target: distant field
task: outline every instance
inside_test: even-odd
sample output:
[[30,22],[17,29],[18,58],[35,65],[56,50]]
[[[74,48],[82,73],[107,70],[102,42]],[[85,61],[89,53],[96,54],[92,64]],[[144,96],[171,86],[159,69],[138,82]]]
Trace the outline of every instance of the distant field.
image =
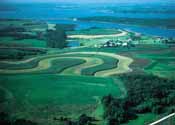
[[149,54],[139,54],[138,58],[144,58],[152,61],[151,62],[148,66],[147,65],[144,69],[145,71],[153,74],[156,75],[169,78],[174,78],[173,74],[175,73],[175,54],[174,52],[169,50],[165,53]]
[[126,41],[128,38],[128,32],[123,31],[118,29],[108,29],[102,28],[104,29],[100,28],[91,28],[89,29],[79,30],[71,31],[67,32],[68,38],[68,42],[74,41],[79,42],[81,46],[90,46],[94,47],[94,45],[97,45],[102,44],[110,40],[116,40],[122,38],[124,38]]
[[[44,22],[35,21],[29,20],[5,19],[0,19],[0,31],[1,29],[0,38],[0,46],[11,46],[30,47],[47,47],[46,42],[45,40],[40,38],[41,34],[45,32],[47,30],[48,26],[48,24]],[[40,35],[40,36],[38,35],[39,33]]]
[[[167,46],[163,45],[145,44],[147,45],[140,44],[142,45],[137,45],[134,47],[128,49],[127,47],[104,47],[100,48],[90,47],[85,47],[73,49],[66,49],[62,51],[65,52],[82,52],[84,51],[89,52],[93,51],[100,52],[105,52],[117,54],[118,53],[132,52],[145,53],[149,53],[149,51],[156,51],[163,50],[161,51],[169,49],[168,48]],[[57,52],[53,50],[52,53]]]
[[105,35],[118,34],[122,32],[117,29],[108,29],[94,28],[89,28],[91,29],[80,30],[74,31],[70,31],[66,33],[69,35]]
[[46,42],[47,41],[34,39],[30,39],[16,40],[12,38],[14,37],[0,37],[0,44],[4,44],[8,45],[13,44],[23,45],[27,47],[47,47]]
[[[47,114],[50,120],[55,116],[63,115],[71,117],[76,117],[85,112],[90,114],[94,112],[96,108],[95,108],[98,101],[100,99],[105,95],[111,94],[115,96],[121,96],[122,93],[117,85],[112,78],[106,78],[74,76],[67,76],[47,74],[43,75],[1,75],[0,78],[1,85],[0,86],[1,93],[5,93],[2,95],[5,99],[0,102],[6,101],[5,102],[9,102],[8,105],[4,104],[6,107],[1,108],[11,112],[11,114],[20,117],[32,118],[43,119]],[[40,113],[42,109],[43,113]]]
[[11,25],[12,26],[19,27],[23,27],[29,30],[30,31],[44,31],[46,30],[48,26],[47,23],[39,21],[35,21],[27,19],[26,20],[24,19],[0,19],[0,24],[1,28],[7,27]]

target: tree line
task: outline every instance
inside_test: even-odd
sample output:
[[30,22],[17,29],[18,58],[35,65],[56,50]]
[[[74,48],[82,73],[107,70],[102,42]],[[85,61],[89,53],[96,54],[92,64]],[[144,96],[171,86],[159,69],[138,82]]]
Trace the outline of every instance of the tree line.
[[115,98],[111,95],[110,95],[103,97],[102,102],[104,106],[105,111],[104,116],[104,118],[107,119],[109,125],[118,125],[122,123],[125,123],[132,119],[136,119],[138,114],[142,114],[151,112],[157,114],[166,113],[170,113],[175,112],[175,80],[171,80],[163,78],[160,78],[156,76],[148,75],[121,75],[120,77],[124,82],[127,89],[127,97],[121,99]]
[[0,37],[8,37],[8,36],[12,37],[16,40],[31,39],[45,40],[47,42],[47,46],[53,48],[62,48],[67,47],[67,43],[68,44],[66,40],[67,38],[66,31],[73,30],[75,26],[73,25],[66,25],[56,24],[55,29],[56,30],[50,30],[48,29],[44,32],[38,32],[40,31],[34,32],[30,32],[26,29],[23,27],[17,27],[12,25],[5,27],[1,28],[0,31]]
[[65,31],[64,28],[59,25],[56,25],[55,30],[47,30],[46,33],[45,38],[46,36],[47,45],[48,47],[55,48],[63,48],[67,46],[67,42],[66,40],[67,36]]

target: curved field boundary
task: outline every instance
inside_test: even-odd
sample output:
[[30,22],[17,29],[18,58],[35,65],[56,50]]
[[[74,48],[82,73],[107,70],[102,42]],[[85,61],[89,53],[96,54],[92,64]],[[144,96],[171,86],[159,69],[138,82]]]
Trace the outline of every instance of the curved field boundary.
[[[92,67],[100,65],[105,62],[97,58],[95,60],[97,61],[94,65],[94,57],[92,60],[92,57],[72,57],[60,57],[61,56],[73,54],[92,54],[97,55],[108,56],[116,59],[119,60],[118,63],[118,67],[112,69],[102,70],[104,71],[99,71],[95,73],[95,76],[109,76],[111,75],[125,73],[133,71],[129,68],[129,66],[133,61],[133,59],[126,57],[118,55],[112,53],[100,52],[69,52],[71,53],[58,54],[45,56],[45,58],[48,57],[47,59],[40,60],[37,66],[38,67],[36,67],[29,69],[12,70],[4,69],[0,69],[0,73],[27,73],[31,72],[44,70],[49,69],[52,65],[52,63],[51,62],[58,59],[67,58],[73,58],[82,59],[86,60],[86,63],[78,65],[79,66],[74,66],[70,68],[63,71],[62,73],[65,74],[71,74],[71,72],[74,72],[76,74],[81,74],[81,70],[83,69]],[[29,58],[31,59],[21,61],[21,63],[28,62],[32,61],[33,60],[38,58],[36,57],[32,58]],[[20,64],[20,61],[16,62],[13,62],[13,64]],[[55,56],[59,56],[59,57],[55,57]],[[7,62],[10,63],[12,62]]]
[[65,75],[65,74],[69,75],[74,74],[81,75],[81,70],[83,69],[92,67],[100,65],[104,63],[102,59],[97,58],[85,57],[61,57],[62,54],[60,54],[59,57],[55,57],[41,60],[40,62],[39,60],[38,66],[30,69],[24,69],[14,70],[4,69],[0,69],[0,73],[28,73],[40,71],[46,70],[52,67],[52,61],[54,61],[60,59],[80,59],[85,61],[85,63],[79,65],[79,64],[75,66],[69,67],[62,71],[62,72],[60,73]]
[[[2,67],[3,65],[7,67],[9,67],[5,69],[12,70],[16,70],[33,68],[37,67],[39,62],[43,60],[51,58],[60,57],[60,56],[61,55],[57,54],[52,55],[54,54],[50,55],[47,55],[37,56],[23,60],[17,61],[0,61],[0,66],[2,63]],[[6,68],[1,68],[4,69]],[[20,68],[17,68],[18,67]]]
[[61,58],[63,59],[59,58],[61,59],[52,61],[52,66],[49,68],[45,70],[35,71],[37,72],[30,72],[33,73],[41,74],[50,73],[59,73],[65,70],[65,69],[73,67],[77,65],[80,65],[86,62],[85,60],[76,58]]
[[[1,63],[12,64],[17,64],[15,65],[19,64],[28,63],[40,57],[32,57],[32,58],[27,59],[19,61],[0,61]],[[39,56],[41,57],[43,56]]]
[[[100,65],[102,65],[104,63],[102,59],[97,58],[85,57],[78,57],[86,61],[87,62],[80,65],[77,65],[70,68],[65,69],[61,74],[68,75],[74,74],[81,75],[82,70],[88,68],[94,67]],[[74,58],[73,56],[72,58]],[[78,58],[77,56],[76,58]]]
[[[94,59],[93,61],[92,59],[92,64],[90,64],[86,65],[86,64],[79,67],[80,66],[76,66],[75,69],[73,66],[72,71],[75,70],[79,70],[79,73],[76,74],[87,75],[93,75],[98,71],[102,71],[108,69],[112,69],[116,67],[117,67],[118,61],[119,60],[117,60],[112,57],[99,55],[89,54],[78,54],[78,57],[89,57],[94,58]],[[64,55],[65,58],[65,56],[68,57],[66,56],[71,57],[77,57],[77,54],[66,54],[68,55]],[[99,59],[103,60],[103,64],[101,61],[101,65],[98,60],[97,59],[98,59]],[[79,68],[80,69],[81,67],[81,74],[80,72]],[[99,64],[95,65],[97,64],[93,64],[95,63],[99,63]],[[98,58],[96,59],[95,58]]]
[[85,39],[91,39],[98,38],[111,37],[118,37],[127,35],[127,32],[125,31],[120,31],[122,32],[118,34],[106,35],[69,35],[68,38],[72,38]]
[[79,57],[54,57],[52,58],[44,59],[40,61],[39,62],[37,66],[38,67],[36,67],[29,69],[24,69],[14,70],[4,69],[0,69],[0,73],[8,74],[13,73],[11,74],[16,73],[29,73],[43,70],[47,70],[47,69],[51,68],[52,64],[52,61],[60,59],[66,59],[64,58],[69,59],[83,59]]
[[110,53],[106,53],[100,52],[100,54],[112,57],[119,60],[118,65],[118,67],[111,69],[97,72],[96,74],[95,72],[95,76],[109,76],[119,74],[130,72],[132,71],[131,67],[130,69],[129,66],[133,61],[134,60],[128,57],[118,55]]
[[[61,57],[62,54],[52,54],[48,55],[45,55],[37,56],[23,60],[17,61],[0,61],[0,65],[2,65],[0,68],[0,69],[6,69],[13,70],[17,69],[15,70],[26,69],[33,68],[37,67],[38,63],[43,60],[51,58]],[[6,68],[1,68],[3,66],[8,67]],[[20,68],[17,68],[18,67]]]
[[92,54],[106,56],[112,57],[118,60],[119,60],[118,63],[118,67],[111,69],[100,71],[95,73],[95,76],[105,76],[103,77],[107,76],[111,76],[112,75],[125,73],[130,72],[133,70],[129,68],[129,66],[133,61],[134,60],[128,57],[122,56],[116,54],[103,52],[72,52],[70,53],[65,53],[65,55],[68,54]]
[[104,63],[95,67],[87,68],[82,70],[82,75],[93,75],[97,72],[105,70],[110,69],[116,68],[118,65],[118,60],[117,60],[113,58],[108,56],[94,55],[96,57],[101,58],[104,62]]
[[13,64],[15,63],[12,64],[3,62],[0,61],[0,69],[6,69],[13,70],[26,69],[30,69],[36,67],[37,67],[38,63],[41,59],[39,58],[36,59],[29,62],[20,64],[21,63],[17,64]]
[[[36,67],[29,69],[22,69],[16,70],[4,69],[0,69],[0,73],[8,73],[6,74],[11,73],[26,73],[33,72],[41,70],[43,70],[47,69],[51,67],[51,63],[52,61],[60,58],[61,57],[56,57],[54,58],[44,59],[39,62],[37,66],[38,67]],[[21,62],[22,63],[24,63],[24,61],[27,62],[31,61],[35,58],[30,58],[32,59],[25,60]],[[21,64],[18,62],[16,62],[17,64]],[[12,64],[15,64],[15,62],[14,63]]]

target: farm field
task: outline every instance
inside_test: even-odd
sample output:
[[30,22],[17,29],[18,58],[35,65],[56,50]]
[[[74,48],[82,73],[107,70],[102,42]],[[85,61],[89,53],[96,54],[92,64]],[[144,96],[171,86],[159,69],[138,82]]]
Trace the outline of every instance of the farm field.
[[[6,64],[6,67],[11,67],[15,66],[19,65],[24,64],[28,66],[31,64],[31,66],[32,68],[32,63],[34,65],[36,65],[37,60],[40,59],[36,67],[33,67],[33,68],[21,69],[12,70],[8,69],[1,69],[0,72],[3,73],[31,73],[37,71],[46,70],[50,68],[54,69],[55,69],[55,67],[53,68],[51,67],[53,66],[52,61],[62,59],[73,58],[77,59],[81,59],[85,60],[85,64],[81,64],[83,65],[78,68],[76,67],[72,69],[73,71],[69,73],[72,74],[76,74],[76,70],[80,70],[78,74],[81,75],[81,70],[85,69],[84,70],[84,73],[87,74],[92,75],[95,73],[99,76],[105,75],[105,72],[110,74],[115,74],[125,72],[129,72],[130,70],[128,66],[132,61],[132,59],[125,57],[124,57],[110,53],[102,52],[72,52],[70,53],[54,54],[46,55],[48,56],[30,58],[30,59],[19,62],[9,62],[11,61],[0,62],[5,66]],[[65,65],[67,61],[61,60],[60,63],[60,67],[59,65],[57,66],[64,69],[64,68],[63,64],[61,67],[61,63],[63,63]],[[102,70],[103,71],[104,70],[104,72],[102,73],[97,73],[101,71]],[[70,64],[70,62],[74,62],[75,61],[71,61],[67,64]],[[119,62],[117,66],[117,64],[119,58]],[[113,71],[112,70],[112,69],[116,71],[115,72]],[[109,71],[105,71],[106,70],[108,70],[109,68]],[[117,71],[117,68],[118,69],[120,70]],[[63,75],[65,71],[63,71]],[[42,59],[43,57],[43,60],[40,60]],[[78,54],[79,56],[76,55]],[[85,56],[87,55],[88,57]],[[64,57],[67,56],[69,57]],[[111,61],[108,60],[110,59]]]
[[[99,29],[94,31],[93,27],[92,29],[88,29],[86,32],[86,30],[72,31],[69,33],[68,31],[68,42],[79,42],[81,46],[98,47],[102,44],[103,44],[107,41],[112,40],[116,41],[118,40],[125,41],[129,40],[133,37],[132,43],[135,44],[162,44],[158,37],[157,38],[149,36],[143,35],[136,36],[131,32],[118,30],[116,29],[107,29],[102,33],[100,30],[104,30],[106,29]],[[78,36],[77,32],[78,33],[81,32]],[[105,35],[103,34],[105,32],[107,34]],[[94,33],[92,36],[91,34],[94,32]],[[100,34],[97,34],[98,33]]]
[[0,45],[3,46],[17,46],[24,47],[46,47],[46,43],[47,44],[45,39],[41,39],[42,34],[41,33],[41,32],[45,33],[48,28],[50,28],[50,24],[49,24],[42,22],[29,20],[7,19],[0,19],[0,32],[1,30],[0,37]]
[[[0,20],[0,25],[2,25],[2,31],[7,31],[6,37],[2,32],[0,39],[0,101],[1,107],[0,112],[7,112],[11,118],[18,119],[28,119],[43,125],[54,124],[52,125],[62,124],[61,118],[66,118],[76,122],[83,113],[95,119],[94,124],[101,125],[106,125],[108,118],[105,118],[108,112],[106,111],[107,107],[103,104],[103,99],[107,96],[111,96],[115,99],[127,99],[128,95],[128,87],[126,84],[128,79],[127,75],[151,75],[159,78],[166,78],[167,80],[175,80],[174,74],[175,72],[175,58],[174,47],[165,43],[166,39],[160,37],[156,37],[119,29],[115,28],[96,28],[92,27],[87,29],[77,30],[70,30],[75,26],[71,25],[64,25],[27,20],[6,20],[7,22]],[[136,113],[137,118],[128,121],[121,125],[140,125],[151,122],[164,115],[158,114],[151,112],[144,113]],[[66,44],[73,42],[78,42],[77,46],[64,46],[60,48],[49,46],[49,42],[53,42],[52,33],[60,34],[58,30],[66,27],[65,34],[67,35]],[[10,25],[14,25],[13,29],[17,30],[17,34],[12,34],[7,27]],[[51,41],[47,40],[49,36],[51,36]],[[47,33],[51,33],[48,37]],[[175,98],[173,94],[171,98]],[[113,113],[116,112],[115,107]],[[55,46],[57,43],[53,43]]]
[[[34,107],[29,104],[29,106],[24,100],[18,99],[21,103],[25,103],[26,107],[31,107],[24,112],[27,114],[22,114],[19,112],[24,110],[17,111],[13,115],[20,118],[21,116],[32,119],[30,115],[30,110],[35,111],[40,120],[46,117],[47,113],[40,116],[37,112],[39,113],[38,109],[43,106],[47,111],[47,107],[53,107],[57,104],[64,107],[64,109],[68,109],[68,111],[61,111],[54,114],[50,113],[49,118],[51,119],[55,116],[60,117],[61,115],[77,119],[81,113],[80,111],[84,112],[86,108],[88,114],[91,116],[95,116],[101,119],[103,114],[96,113],[96,109],[98,113],[100,105],[97,104],[96,95],[99,99],[106,95],[111,94],[117,97],[122,96],[122,89],[123,83],[115,82],[114,78],[107,77],[103,77],[104,72],[109,73],[109,70],[114,70],[115,72],[114,77],[117,73],[116,72],[118,67],[121,60],[117,56],[117,59],[106,55],[110,54],[114,55],[117,49],[112,51],[109,49],[99,50],[102,52],[95,52],[94,54],[91,48],[85,48],[89,51],[85,52],[73,49],[71,51],[62,53],[50,54],[27,59],[22,61],[18,61],[14,62],[8,61],[1,62],[1,82],[4,83],[1,88],[4,88],[16,96],[22,93],[20,91],[23,90],[22,96],[23,95],[30,89],[29,91],[33,91],[32,93],[36,92],[36,94],[28,95],[31,103],[39,106]],[[137,58],[142,59],[147,59],[151,62],[153,60],[158,61],[161,59],[160,52],[161,45],[159,48],[158,46],[151,50],[156,54],[148,54],[140,48],[135,48],[134,52]],[[145,121],[151,121],[157,116],[151,115],[147,117],[140,116],[135,122],[142,123]],[[161,52],[169,56],[164,58],[166,59],[166,62],[172,61],[173,57],[173,54],[170,49],[163,48],[165,50]],[[148,68],[153,64],[149,63],[144,70],[145,73],[150,73],[155,72],[155,75],[159,76],[152,67],[148,71]],[[42,70],[30,71],[32,68],[36,68],[43,61],[43,66],[46,66],[47,68]],[[127,53],[126,49],[121,49],[122,51],[118,50],[118,54],[124,55]],[[43,89],[49,88],[49,90],[41,90],[41,88],[37,90],[33,89],[43,86],[49,86]],[[47,67],[44,60],[52,61],[50,67]],[[173,65],[169,65],[172,66],[172,70],[165,71],[169,74],[163,74],[167,76],[173,72]],[[76,105],[82,105],[83,102],[82,109],[75,109]],[[54,102],[45,107],[45,105],[49,100]],[[77,95],[84,95],[85,95],[84,99],[80,99],[81,97],[77,97]],[[19,91],[15,89],[11,84],[13,84],[20,89]],[[86,76],[89,75],[93,75],[94,73],[101,77]],[[68,102],[64,101],[66,96],[70,98]],[[72,93],[75,91],[81,92],[76,95],[76,96]],[[54,84],[64,84],[65,86],[58,86]],[[16,74],[19,70],[24,70],[17,75]],[[53,89],[49,87],[53,83],[54,85]],[[40,96],[43,92],[48,94],[46,95]],[[28,84],[28,86],[22,86],[23,83]],[[68,108],[67,105],[72,105],[71,109]],[[55,91],[59,89],[59,87],[63,91]],[[13,73],[8,72],[6,73],[4,72],[9,70]],[[103,53],[103,55],[98,55],[98,53]],[[135,67],[140,67],[136,63]],[[79,100],[78,102],[74,102],[73,100]],[[127,124],[133,124],[132,121]],[[63,92],[68,89],[67,93]],[[68,96],[70,93],[73,97]],[[56,109],[48,109],[52,111]],[[76,83],[79,86],[74,86]],[[35,100],[40,100],[36,103]],[[87,106],[88,107],[84,106],[86,102]],[[86,86],[85,90],[82,89]],[[166,53],[167,50],[170,53]],[[28,70],[30,72],[24,72]],[[2,82],[6,80],[8,82]],[[74,84],[72,87],[70,84]],[[59,96],[53,96],[54,94]],[[18,85],[15,84],[17,81]],[[116,85],[119,83],[119,86]],[[133,58],[132,56],[129,58]],[[33,81],[37,81],[37,83]],[[57,99],[58,101],[54,101]],[[45,102],[44,104],[42,100]],[[39,105],[42,103],[43,105]],[[89,62],[87,61],[92,60]],[[13,90],[10,89],[14,88]],[[46,99],[49,98],[50,100]],[[12,82],[15,81],[15,83]]]
[[[47,116],[51,120],[53,120],[53,117],[66,116],[72,118],[76,118],[83,113],[86,113],[90,115],[94,115],[93,112],[95,112],[98,103],[101,97],[110,93],[115,96],[120,96],[123,94],[119,87],[112,78],[104,78],[92,77],[82,76],[84,77],[76,76],[69,76],[49,74],[38,74],[34,75],[8,75],[2,76],[1,74],[0,80],[1,84],[0,88],[1,92],[1,96],[6,98],[1,98],[1,102],[5,101],[4,106],[2,109],[10,111],[13,116],[21,118],[21,117],[26,118],[33,119],[37,118],[38,121],[45,119]],[[45,112],[41,114],[41,110]],[[8,103],[7,109],[5,108],[7,104]]]
[[1,36],[0,40],[0,44],[4,44],[7,45],[7,46],[11,44],[22,45],[32,47],[30,46],[35,47],[46,47],[46,41],[42,40],[30,39],[19,40],[15,40],[11,37],[4,37],[2,38]]
[[174,62],[175,62],[173,49],[171,50],[172,49],[166,51],[166,52],[154,54],[138,54],[139,59],[140,58],[142,58],[146,59],[151,60],[150,64],[144,68],[145,71],[151,73],[155,75],[161,76],[167,78],[167,77],[173,79],[174,79],[174,76],[173,75],[175,70],[174,67],[175,66]]

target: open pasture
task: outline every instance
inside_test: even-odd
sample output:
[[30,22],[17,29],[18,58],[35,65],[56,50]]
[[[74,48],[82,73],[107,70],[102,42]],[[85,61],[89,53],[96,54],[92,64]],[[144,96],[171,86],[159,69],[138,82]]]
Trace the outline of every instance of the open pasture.
[[0,86],[0,93],[1,101],[2,105],[1,110],[5,110],[11,113],[11,115],[21,118],[34,119],[36,118],[40,120],[46,118],[52,119],[55,116],[59,116],[63,115],[65,116],[74,117],[78,116],[82,113],[94,114],[95,110],[99,100],[105,95],[111,94],[115,96],[120,96],[123,94],[116,82],[111,78],[105,78],[81,76],[69,76],[49,74],[38,74],[34,75],[30,74],[31,75],[1,75],[0,78],[1,85]]
[[137,57],[139,58],[143,58],[149,60],[150,60],[150,64],[146,66],[145,65],[144,71],[149,72],[147,73],[152,73],[152,74],[168,78],[173,78],[174,80],[174,76],[173,75],[175,71],[175,54],[173,50],[169,49],[167,51],[163,51],[158,53],[148,54],[150,53],[138,54]]

